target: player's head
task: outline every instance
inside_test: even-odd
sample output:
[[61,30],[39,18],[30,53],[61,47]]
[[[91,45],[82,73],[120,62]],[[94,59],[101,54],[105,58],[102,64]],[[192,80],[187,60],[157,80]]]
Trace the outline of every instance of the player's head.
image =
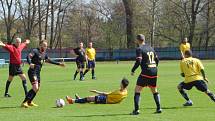
[[185,37],[183,40],[182,38],[182,43],[187,43],[188,41],[187,37],[186,39]]
[[135,41],[139,44],[141,44],[145,43],[145,36],[143,34],[139,34],[136,36],[136,40],[138,41]]
[[124,78],[123,78],[121,82],[121,88],[123,88],[123,89],[127,87],[129,84],[129,83],[128,79]]
[[193,57],[192,56],[192,51],[190,50],[186,50],[185,53],[185,58]]
[[80,48],[83,48],[83,42],[80,42],[79,45]]
[[92,42],[89,42],[88,45],[89,48],[92,48],[93,44]]
[[21,38],[18,38],[18,36],[15,40],[15,45],[16,47],[20,46],[21,42]]
[[40,50],[41,52],[45,52],[48,46],[48,44],[46,40],[42,40],[42,42],[41,40],[39,44]]

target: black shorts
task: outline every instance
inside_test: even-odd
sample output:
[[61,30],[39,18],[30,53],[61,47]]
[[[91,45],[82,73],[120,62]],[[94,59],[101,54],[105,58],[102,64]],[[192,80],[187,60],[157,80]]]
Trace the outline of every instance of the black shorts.
[[31,84],[35,84],[33,83],[38,82],[40,85],[40,69],[38,68],[34,68],[36,69],[29,68],[28,72],[28,76],[31,83]]
[[194,86],[199,90],[203,92],[207,91],[208,88],[206,83],[202,80],[197,80],[189,83],[186,83],[182,82],[178,85],[182,87],[181,88],[188,90],[192,89],[193,85]]
[[143,87],[147,87],[145,86],[152,87],[157,87],[157,77],[153,78],[148,78],[141,75],[140,74],[137,80],[136,85]]
[[85,66],[84,61],[82,61],[76,60],[76,64],[78,69],[86,67]]
[[95,68],[95,61],[93,60],[88,60],[87,68],[89,69],[90,68]]
[[106,104],[107,100],[106,102],[107,98],[107,96],[105,95],[99,95],[95,96],[95,103],[98,104]]
[[16,64],[10,64],[9,67],[9,75],[14,76],[21,74],[23,74],[23,72],[21,66],[22,65]]

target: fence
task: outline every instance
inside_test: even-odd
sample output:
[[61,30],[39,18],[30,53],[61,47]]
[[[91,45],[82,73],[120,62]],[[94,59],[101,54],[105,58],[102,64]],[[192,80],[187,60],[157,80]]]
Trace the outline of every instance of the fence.
[[[97,53],[96,58],[98,60],[133,60],[135,57],[135,49],[113,49],[115,50],[109,49],[96,49]],[[155,48],[156,51],[158,55],[161,60],[164,59],[168,60],[171,59],[171,60],[180,59],[180,53],[178,47],[168,47],[164,48]],[[61,49],[63,50],[58,49],[52,50],[47,50],[48,55],[52,58],[69,58],[68,61],[70,61],[74,60],[75,57],[73,53],[72,48],[68,48],[66,49]],[[202,59],[215,59],[215,47],[210,47],[206,50],[203,48],[192,48],[194,57],[196,57]],[[9,59],[9,53],[4,50],[5,49],[0,49],[0,59],[10,60]],[[23,50],[22,55],[22,59],[25,59],[30,50]]]

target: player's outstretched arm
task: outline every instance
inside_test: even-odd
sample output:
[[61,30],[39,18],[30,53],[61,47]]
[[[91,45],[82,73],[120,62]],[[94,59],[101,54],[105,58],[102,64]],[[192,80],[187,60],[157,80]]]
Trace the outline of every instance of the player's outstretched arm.
[[46,62],[50,63],[51,64],[58,65],[62,67],[65,67],[65,64],[61,62],[57,62],[52,60],[49,58],[45,60],[47,61]]
[[95,90],[90,90],[90,92],[97,93],[95,94],[107,95],[107,92],[103,92]]
[[4,46],[2,47],[6,46],[1,40],[0,42],[0,46]]

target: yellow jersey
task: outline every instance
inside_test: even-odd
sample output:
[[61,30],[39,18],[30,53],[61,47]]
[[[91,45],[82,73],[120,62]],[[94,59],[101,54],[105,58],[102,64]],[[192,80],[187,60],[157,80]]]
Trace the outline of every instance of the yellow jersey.
[[203,80],[203,77],[201,73],[201,69],[204,69],[203,65],[199,59],[190,57],[188,58],[183,58],[185,59],[181,60],[180,65],[181,72],[184,73],[185,77],[185,79],[184,83],[187,83],[192,82],[198,80]]
[[190,50],[190,44],[188,43],[185,44],[181,43],[180,46],[180,50],[183,54],[184,56],[185,51]]
[[109,104],[113,104],[121,102],[123,99],[127,97],[127,90],[126,89],[122,91],[118,90],[111,92],[107,94],[107,103]]
[[88,60],[95,60],[96,52],[94,48],[86,48],[86,53]]

